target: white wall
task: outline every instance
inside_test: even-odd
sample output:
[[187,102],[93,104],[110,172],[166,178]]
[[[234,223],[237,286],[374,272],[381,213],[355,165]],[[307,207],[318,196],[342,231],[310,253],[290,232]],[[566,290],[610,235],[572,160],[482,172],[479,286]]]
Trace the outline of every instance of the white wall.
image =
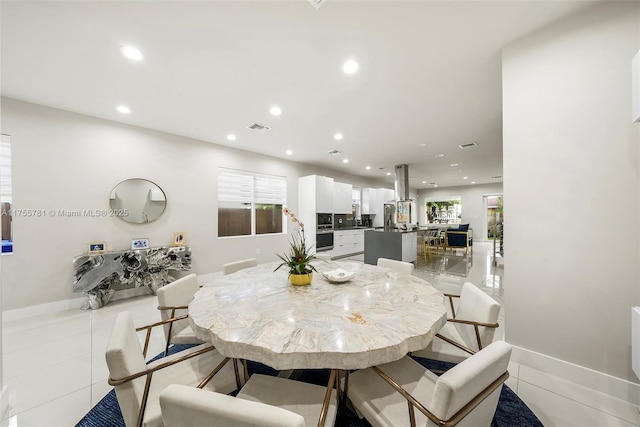
[[621,2],[599,6],[565,20],[510,45],[503,53],[504,193],[507,219],[505,229],[506,262],[505,266],[506,340],[515,345],[620,378],[638,382],[630,369],[630,307],[640,303],[639,270],[639,194],[639,127],[631,123],[631,59],[640,47],[640,3]]
[[[486,209],[484,203],[484,195],[488,195],[499,194],[503,192],[503,183],[496,183],[494,184],[483,184],[453,187],[427,189],[419,191],[417,204],[419,215],[418,219],[420,224],[426,224],[425,203],[431,198],[437,197],[460,196],[462,206],[461,219],[461,223],[469,223],[473,231],[474,241],[487,241]],[[505,209],[506,215],[509,215],[508,208],[505,203]]]
[[[276,260],[275,254],[285,250],[288,240],[287,235],[272,235],[217,239],[217,167],[225,167],[287,177],[288,207],[297,210],[297,177],[309,174],[325,175],[361,187],[381,187],[383,183],[332,171],[190,139],[9,99],[2,98],[2,131],[11,135],[13,170],[13,207],[19,209],[44,209],[47,214],[42,217],[14,217],[14,254],[3,257],[2,278],[3,310],[7,310],[79,297],[72,292],[72,258],[84,252],[89,241],[106,241],[110,250],[127,249],[133,238],[148,237],[152,246],[169,245],[174,231],[187,232],[187,243],[191,247],[194,271],[200,275],[220,271],[222,264],[239,259],[258,256],[259,263]],[[167,196],[167,207],[160,219],[148,224],[129,224],[117,218],[63,217],[49,215],[48,210],[108,209],[111,190],[120,181],[132,177],[146,178],[158,184]]]

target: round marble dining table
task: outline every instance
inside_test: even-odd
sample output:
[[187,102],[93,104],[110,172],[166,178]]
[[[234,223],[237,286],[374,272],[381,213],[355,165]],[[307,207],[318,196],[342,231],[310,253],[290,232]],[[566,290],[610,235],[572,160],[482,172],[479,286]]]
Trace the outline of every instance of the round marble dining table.
[[[273,272],[278,263],[267,263],[222,277],[198,290],[189,306],[190,321],[199,339],[211,342],[223,356],[260,362],[278,370],[293,369],[360,369],[398,360],[410,352],[425,348],[446,321],[446,311],[443,295],[427,282],[417,277],[401,274],[389,269],[351,261],[333,262],[320,261],[315,263],[317,270],[309,286],[294,286],[288,283],[288,273],[284,268]],[[321,273],[341,269],[356,273],[349,281],[341,283],[330,282]]]

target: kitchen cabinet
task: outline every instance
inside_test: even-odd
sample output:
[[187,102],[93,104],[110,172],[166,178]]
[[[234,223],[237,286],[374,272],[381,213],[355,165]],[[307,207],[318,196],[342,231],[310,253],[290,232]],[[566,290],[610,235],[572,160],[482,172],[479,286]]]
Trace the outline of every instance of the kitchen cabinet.
[[417,261],[417,232],[408,232],[402,234],[402,252],[401,261],[408,262],[412,262]]
[[352,185],[338,182],[333,182],[333,208],[332,212],[335,214],[352,214]]
[[373,227],[382,227],[384,220],[384,205],[386,202],[394,200],[394,190],[383,188],[362,188],[362,201],[361,214],[374,215],[373,220]]
[[334,247],[331,253],[332,258],[336,258],[364,252],[364,229],[359,229],[357,230],[339,230],[334,232]]
[[335,184],[333,178],[322,176],[315,176],[316,213],[333,213],[333,208],[334,198],[333,196]]
[[307,246],[311,247],[316,244],[317,213],[333,213],[333,178],[315,175],[310,175],[298,178],[298,209],[293,211],[297,216],[305,225],[305,234]]
[[368,214],[366,215],[372,214],[372,207],[376,205],[377,201],[377,196],[376,189],[370,188],[363,188],[361,192],[361,214]]
[[333,178],[315,175],[300,177],[298,181],[298,188],[300,211],[303,207],[304,202],[304,208],[310,208],[315,216],[316,213],[333,213],[334,194],[334,183]]

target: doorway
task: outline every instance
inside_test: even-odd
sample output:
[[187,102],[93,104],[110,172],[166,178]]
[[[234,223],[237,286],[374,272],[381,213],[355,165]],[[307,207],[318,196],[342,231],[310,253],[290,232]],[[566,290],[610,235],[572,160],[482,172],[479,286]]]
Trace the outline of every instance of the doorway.
[[503,194],[494,194],[484,195],[484,202],[486,215],[487,233],[487,239],[489,242],[493,242],[493,251],[494,265],[496,265],[496,259],[503,256],[503,236],[504,214]]

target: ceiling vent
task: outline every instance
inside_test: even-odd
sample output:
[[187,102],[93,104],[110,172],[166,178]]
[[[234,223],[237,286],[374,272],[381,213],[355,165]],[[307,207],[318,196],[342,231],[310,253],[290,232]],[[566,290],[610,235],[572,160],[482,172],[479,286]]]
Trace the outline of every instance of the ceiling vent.
[[479,145],[475,142],[471,142],[473,143],[463,144],[458,146],[462,149],[466,149],[476,147]]
[[307,0],[317,9],[318,9],[328,0]]
[[328,150],[328,154],[335,155],[342,154],[342,152],[338,150],[334,149],[333,149],[329,151]]
[[271,129],[270,127],[257,123],[255,123],[248,126],[249,129],[254,130],[260,132],[267,131]]
[[498,176],[493,176],[490,178],[495,179],[499,179],[503,177],[500,175],[496,175]]

